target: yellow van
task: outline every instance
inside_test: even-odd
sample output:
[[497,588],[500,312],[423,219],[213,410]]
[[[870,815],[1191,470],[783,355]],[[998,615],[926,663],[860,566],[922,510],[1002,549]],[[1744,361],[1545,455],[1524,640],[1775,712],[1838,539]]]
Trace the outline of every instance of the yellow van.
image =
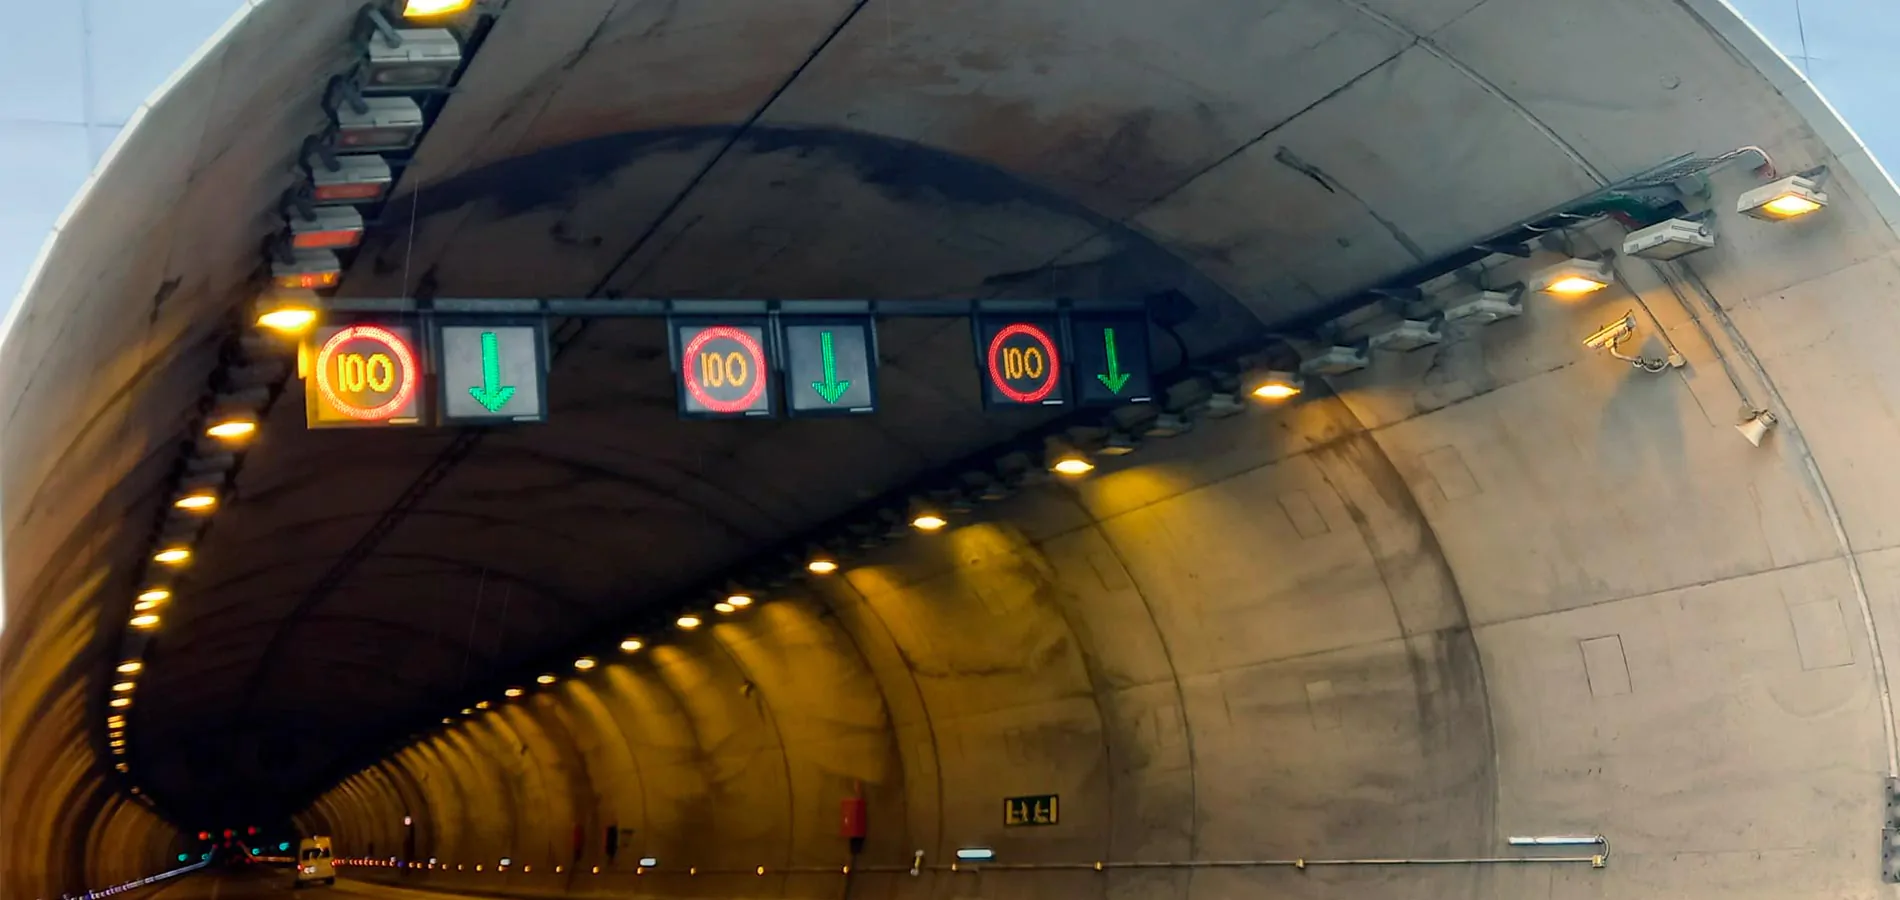
[[298,887],[313,883],[335,884],[335,873],[331,839],[326,836],[311,836],[300,839],[293,886]]

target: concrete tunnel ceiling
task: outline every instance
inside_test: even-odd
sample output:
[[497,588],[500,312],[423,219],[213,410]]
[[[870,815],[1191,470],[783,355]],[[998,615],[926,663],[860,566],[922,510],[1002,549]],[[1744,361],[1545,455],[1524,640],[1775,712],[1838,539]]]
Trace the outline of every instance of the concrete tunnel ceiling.
[[[1177,330],[1188,356],[1216,358],[1383,280],[1665,159],[1759,144],[1794,168],[1837,162],[1825,231],[1741,234],[1714,252],[1734,270],[1710,281],[1743,297],[1796,284],[1770,261],[1799,260],[1805,278],[1891,251],[1891,229],[1874,209],[1892,188],[1835,156],[1838,127],[1790,104],[1733,14],[1714,2],[1569,4],[1555,0],[1286,0],[1276,3],[947,2],[509,2],[345,279],[345,295],[871,297],[1183,296],[1194,312]],[[982,413],[962,322],[897,318],[880,325],[885,396],[875,420],[703,424],[678,421],[657,324],[617,319],[563,327],[549,423],[470,439],[449,431],[305,432],[295,398],[276,405],[148,654],[134,709],[136,780],[183,821],[292,812],[363,751],[441,716],[450,700],[538,662],[867,500],[1036,427],[1039,419]],[[40,687],[38,713],[72,717],[33,759],[98,750],[104,690],[53,689],[58,674],[104,679],[173,466],[274,214],[357,2],[258,2],[151,110],[71,218],[6,340],[4,480],[9,664]],[[1841,555],[1826,527],[1700,565],[1656,560],[1654,578],[1612,578],[1593,571],[1596,554],[1651,542],[1691,556],[1721,541],[1664,539],[1646,525],[1622,544],[1579,536],[1586,523],[1546,525],[1550,567],[1506,566],[1469,519],[1448,553],[1415,498],[1424,464],[1447,502],[1484,475],[1426,445],[1401,458],[1363,435],[1384,428],[1422,440],[1406,423],[1576,363],[1573,314],[1527,315],[1544,339],[1500,363],[1448,352],[1382,373],[1361,404],[1318,402],[1276,424],[1200,433],[1146,461],[1196,473],[1081,496],[1089,515],[1132,508],[1360,434],[1288,484],[1331,484],[1347,500],[1287,509],[1295,530],[1345,528],[1362,503],[1402,510],[1406,524],[1363,523],[1366,547],[1310,571],[1285,563],[1311,590],[1389,593],[1400,639],[1440,692],[1513,694],[1495,679],[1539,677],[1535,656],[1497,650],[1480,665],[1461,588],[1496,593],[1512,579],[1551,578],[1572,588],[1518,585],[1533,601],[1484,609],[1493,623]],[[1434,783],[1499,791],[1491,741],[1532,729],[1475,701],[1434,710],[1418,713],[1456,732]],[[1310,640],[1239,627],[1283,659],[1362,646],[1344,607],[1287,616]],[[1435,426],[1440,435],[1567,422],[1547,394],[1484,415]],[[311,814],[336,825],[379,803],[420,790],[386,774],[326,798]],[[405,750],[407,770],[476,771],[484,746],[474,739]],[[1698,435],[1670,461],[1609,453],[1608,469],[1714,458],[1731,474],[1749,465]],[[1162,528],[1202,536],[1209,569],[1232,568],[1243,543],[1210,537],[1208,509]],[[428,490],[357,566],[335,568],[417,484]],[[1856,724],[1829,726],[1869,773],[1880,730],[1858,705]],[[1437,812],[1390,834],[1476,833],[1494,825],[1489,808],[1472,821]],[[1788,479],[1763,478],[1761,506],[1824,519]],[[793,648],[829,660],[853,642],[800,619]],[[1105,633],[1077,637],[1079,665],[1099,681],[1117,640]],[[1015,520],[1030,541],[1072,515],[1031,508]],[[1007,554],[1009,537],[984,532],[955,554]],[[1246,668],[1231,648],[1210,650],[1216,680]],[[1158,549],[1106,550],[1131,574]],[[1187,699],[1143,719],[1151,729],[1186,714]],[[566,755],[517,723],[519,745]],[[764,667],[813,692],[828,682]],[[1369,651],[1355,663],[1377,672],[1394,661]],[[900,624],[897,656],[921,660]],[[57,807],[51,788],[22,803]],[[1695,404],[1716,405],[1705,374]],[[1163,339],[1157,363],[1182,361]],[[1062,654],[1024,636],[1023,651]]]

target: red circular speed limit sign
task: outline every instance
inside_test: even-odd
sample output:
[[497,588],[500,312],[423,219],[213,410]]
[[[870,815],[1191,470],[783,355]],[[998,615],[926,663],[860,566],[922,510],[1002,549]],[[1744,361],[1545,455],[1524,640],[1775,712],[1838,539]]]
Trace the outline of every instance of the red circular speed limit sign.
[[987,350],[987,369],[992,385],[1007,398],[1017,403],[1032,404],[1041,402],[1053,392],[1059,383],[1061,363],[1054,339],[1043,329],[1031,324],[1019,322],[1001,328],[990,341]]
[[348,418],[370,422],[388,420],[409,407],[417,392],[420,372],[415,352],[404,339],[389,329],[372,325],[355,325],[338,331],[323,344],[316,357],[315,374],[321,398],[335,412]]
[[726,414],[744,413],[752,409],[764,394],[769,376],[763,345],[745,329],[721,325],[703,328],[686,344],[681,353],[683,383],[694,400],[712,412]]

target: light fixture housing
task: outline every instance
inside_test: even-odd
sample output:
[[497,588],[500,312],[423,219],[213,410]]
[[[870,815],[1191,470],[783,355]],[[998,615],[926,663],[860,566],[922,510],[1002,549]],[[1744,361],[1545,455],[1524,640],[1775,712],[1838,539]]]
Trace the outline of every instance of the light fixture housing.
[[1303,393],[1303,381],[1298,373],[1275,369],[1254,369],[1242,377],[1242,388],[1246,394],[1256,399],[1271,402],[1283,401]]
[[352,204],[372,204],[383,200],[393,183],[393,173],[384,157],[374,154],[333,155],[326,153],[307,161],[310,177],[310,200],[319,207]]
[[633,653],[640,650],[644,647],[644,643],[640,638],[630,637],[621,641],[619,645],[622,652],[629,653]]
[[1368,336],[1368,345],[1373,348],[1401,352],[1408,352],[1440,343],[1443,339],[1443,320],[1436,316],[1425,319],[1403,319]]
[[1333,345],[1305,357],[1298,367],[1298,374],[1305,376],[1339,376],[1365,368],[1370,362],[1367,343],[1352,345]]
[[1193,424],[1191,420],[1178,413],[1166,412],[1158,415],[1150,421],[1142,432],[1142,436],[1152,438],[1169,438],[1179,436],[1192,430]]
[[334,252],[327,250],[302,250],[292,249],[288,259],[273,259],[271,264],[272,282],[276,288],[284,290],[325,290],[334,288],[339,284],[342,270],[340,261]]
[[1828,202],[1828,196],[1821,191],[1816,180],[1800,175],[1793,175],[1746,191],[1738,197],[1736,209],[1738,213],[1762,220],[1779,221],[1800,217],[1824,208]]
[[393,29],[394,40],[373,36],[368,43],[364,69],[365,91],[414,91],[446,88],[452,83],[463,59],[462,47],[452,32],[445,28]]
[[714,604],[714,610],[722,614],[729,614],[736,612],[737,608],[727,602],[721,601]]
[[140,592],[136,598],[136,603],[149,603],[155,605],[163,603],[172,596],[171,590],[165,588],[153,587]]
[[1134,435],[1120,431],[1112,431],[1105,437],[1101,446],[1096,451],[1099,455],[1108,456],[1122,456],[1132,453],[1139,448],[1139,441]]
[[340,250],[353,248],[361,244],[365,231],[364,219],[355,208],[347,206],[311,207],[309,217],[294,213],[289,218],[291,246],[293,250]]
[[134,659],[121,662],[116,668],[116,671],[123,674],[132,674],[141,671],[143,667],[142,661]]
[[537,683],[544,685],[554,684],[557,680],[557,676],[550,674],[544,674],[537,677]]
[[691,613],[678,616],[675,622],[676,626],[684,630],[692,630],[700,627],[704,619]]
[[743,608],[750,606],[755,602],[754,598],[748,593],[741,591],[735,591],[728,594],[726,598],[726,602],[736,607]]
[[1447,321],[1485,324],[1521,315],[1523,308],[1524,285],[1519,284],[1507,290],[1482,290],[1459,298],[1447,304],[1442,313]]
[[315,325],[319,317],[320,300],[313,291],[305,289],[295,289],[271,292],[258,300],[255,309],[255,321],[259,326],[286,334],[300,334]]
[[524,689],[517,687],[510,687],[503,691],[505,697],[512,698],[517,698],[521,696],[525,693]]
[[598,664],[597,660],[592,657],[580,657],[573,662],[573,666],[576,670],[585,671],[595,668]]
[[337,149],[348,152],[378,152],[407,150],[415,146],[426,123],[420,107],[412,98],[401,96],[365,96],[356,99],[361,102],[347,101],[338,104],[334,114],[335,140]]
[[[475,704],[475,708],[479,710],[485,710],[490,709],[492,705],[490,701],[480,701]],[[406,816],[405,825],[409,824]]]
[[1615,276],[1609,262],[1603,261],[1572,258],[1536,272],[1529,281],[1528,286],[1533,290],[1562,298],[1574,298],[1581,297],[1602,289],[1615,282]]
[[136,689],[136,682],[129,680],[114,683],[111,690],[116,693],[127,693]]
[[119,696],[109,700],[109,706],[120,709],[129,708],[132,704],[132,698],[125,696]]
[[995,851],[990,848],[970,847],[966,848],[959,848],[956,852],[956,857],[961,861],[984,861],[995,859]]
[[1623,254],[1651,260],[1664,261],[1676,259],[1698,251],[1714,247],[1717,242],[1708,222],[1674,218],[1632,232],[1626,236],[1621,246]]
[[293,249],[287,258],[271,258],[270,263],[270,283],[280,291],[328,291],[341,284],[345,268],[332,251],[297,251]]
[[807,561],[805,565],[807,571],[813,574],[822,575],[828,575],[837,572],[840,564],[828,553],[817,551]]

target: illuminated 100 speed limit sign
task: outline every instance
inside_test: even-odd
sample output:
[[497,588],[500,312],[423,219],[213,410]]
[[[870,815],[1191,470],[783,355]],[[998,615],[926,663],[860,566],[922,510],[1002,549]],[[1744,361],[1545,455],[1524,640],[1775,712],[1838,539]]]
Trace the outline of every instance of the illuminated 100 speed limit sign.
[[711,320],[675,319],[668,322],[681,415],[698,418],[770,417],[776,413],[775,368],[766,319],[729,319]]
[[305,379],[307,422],[309,427],[357,427],[419,424],[422,366],[413,328],[403,325],[364,322],[321,326],[301,351]]
[[978,365],[984,381],[983,401],[990,408],[1057,406],[1067,402],[1066,363],[1060,320],[1055,318],[1019,317],[985,314],[975,318],[975,341]]

